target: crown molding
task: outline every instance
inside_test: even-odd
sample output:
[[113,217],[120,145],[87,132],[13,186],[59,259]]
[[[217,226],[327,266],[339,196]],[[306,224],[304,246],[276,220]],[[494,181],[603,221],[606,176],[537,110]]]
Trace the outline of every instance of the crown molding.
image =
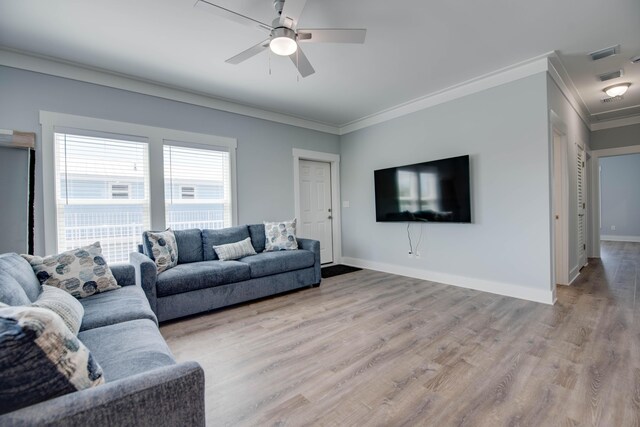
[[594,131],[619,127],[637,124],[640,124],[640,116],[634,116],[630,117],[622,118],[618,119],[614,119],[598,122],[592,123],[591,130]]
[[265,120],[338,135],[339,128],[331,125],[238,103],[182,88],[139,78],[102,69],[90,67],[75,63],[33,54],[0,48],[0,65],[36,72],[99,85],[186,103]]
[[466,81],[415,99],[410,101],[368,116],[345,124],[340,127],[340,135],[342,135],[377,124],[434,106],[514,81],[542,72],[548,71],[548,58],[553,52],[548,53],[531,58],[527,60]]
[[555,51],[550,54],[548,59],[549,63],[549,74],[569,103],[581,119],[587,128],[590,128],[592,115],[586,104],[580,95],[573,81],[567,71],[558,54]]

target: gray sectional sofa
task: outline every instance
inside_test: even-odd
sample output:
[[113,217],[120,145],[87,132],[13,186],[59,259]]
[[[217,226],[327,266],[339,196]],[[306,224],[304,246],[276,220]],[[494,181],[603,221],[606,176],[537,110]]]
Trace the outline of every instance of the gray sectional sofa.
[[[136,270],[136,282],[145,292],[152,308],[160,322],[202,312],[303,287],[319,285],[321,280],[320,245],[316,240],[298,238],[298,250],[265,252],[265,230],[263,224],[252,224],[214,230],[195,229],[174,231],[178,248],[178,265],[157,275],[149,244],[140,245],[139,252],[130,254],[130,261]],[[212,246],[241,241],[247,237],[251,238],[252,245],[258,254],[231,261],[220,261]]]
[[[89,349],[103,370],[106,383],[96,387],[72,393],[0,415],[0,425],[15,426],[52,425],[97,426],[196,426],[205,424],[204,397],[204,372],[196,362],[177,363],[159,332],[156,318],[141,287],[136,284],[134,266],[127,264],[109,266],[121,288],[80,299],[85,311],[78,337]],[[34,301],[42,288],[29,263],[17,254],[10,253],[0,255],[0,302],[16,306],[17,295],[25,294],[29,301]]]

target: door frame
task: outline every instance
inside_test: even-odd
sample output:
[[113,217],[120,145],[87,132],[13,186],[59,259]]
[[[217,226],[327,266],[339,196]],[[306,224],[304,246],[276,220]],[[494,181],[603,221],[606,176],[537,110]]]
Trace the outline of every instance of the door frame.
[[601,218],[600,192],[600,158],[617,156],[629,154],[640,154],[640,145],[634,145],[632,146],[595,150],[591,151],[591,162],[590,178],[591,188],[590,207],[591,215],[589,215],[591,226],[591,241],[589,257],[600,258],[600,222]]
[[[551,148],[550,146],[551,160],[550,164],[551,176],[550,184],[551,190],[551,233],[552,291],[557,284],[569,285],[569,223],[568,219],[569,211],[569,185],[568,140],[566,125],[554,111],[550,109],[550,119],[551,123],[550,130]],[[561,193],[561,205],[557,210],[555,205],[556,187],[555,166],[556,160],[560,161],[561,167],[560,185]],[[556,159],[556,133],[559,137],[560,150],[560,158]],[[556,247],[556,232],[562,236],[560,249]],[[557,269],[558,257],[562,263],[560,267],[561,277],[557,277]],[[556,212],[559,212],[560,220],[556,221],[555,216]]]
[[340,264],[342,257],[341,246],[341,221],[340,188],[340,176],[339,172],[340,166],[340,156],[336,154],[293,148],[292,152],[293,156],[294,205],[296,218],[300,219],[300,160],[324,162],[330,164],[331,180],[332,228],[333,264]]

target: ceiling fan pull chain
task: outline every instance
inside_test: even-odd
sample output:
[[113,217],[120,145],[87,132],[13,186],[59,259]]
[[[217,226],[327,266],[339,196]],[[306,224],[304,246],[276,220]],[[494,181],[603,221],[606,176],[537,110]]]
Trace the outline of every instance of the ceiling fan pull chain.
[[[296,49],[296,69],[299,70],[299,49]],[[300,74],[299,71],[296,73],[297,83],[299,83]]]
[[269,74],[271,77],[272,72],[271,74],[271,51],[269,51],[269,63],[268,61],[269,67]]

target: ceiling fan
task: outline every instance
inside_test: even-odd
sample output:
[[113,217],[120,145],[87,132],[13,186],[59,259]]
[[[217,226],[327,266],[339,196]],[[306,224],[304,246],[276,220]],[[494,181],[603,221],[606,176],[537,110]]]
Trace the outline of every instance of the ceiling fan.
[[241,24],[268,32],[269,38],[224,61],[231,64],[238,64],[270,48],[273,53],[283,56],[289,56],[303,78],[315,73],[314,69],[300,47],[300,43],[364,43],[367,29],[301,29],[297,28],[298,21],[307,0],[274,0],[274,7],[278,15],[270,25],[264,23],[239,13],[235,12],[206,0],[197,0],[195,7],[205,9],[220,16]]

